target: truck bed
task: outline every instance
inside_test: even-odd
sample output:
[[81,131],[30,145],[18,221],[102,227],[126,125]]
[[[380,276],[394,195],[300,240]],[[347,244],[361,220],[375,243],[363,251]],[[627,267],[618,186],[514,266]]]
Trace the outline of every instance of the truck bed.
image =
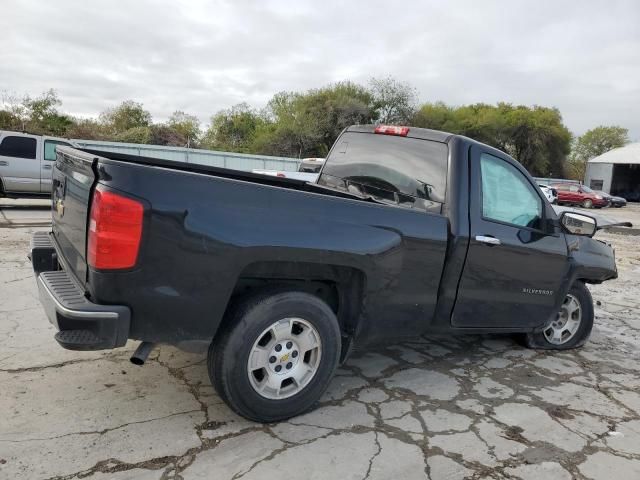
[[163,159],[119,153],[88,149],[76,149],[97,157],[130,163],[155,167],[159,167],[188,172],[250,182],[264,185],[268,185],[291,189],[365,201],[380,203],[370,197],[364,197],[354,194],[350,194],[298,179],[278,177],[245,171],[212,166],[202,164],[173,161]]

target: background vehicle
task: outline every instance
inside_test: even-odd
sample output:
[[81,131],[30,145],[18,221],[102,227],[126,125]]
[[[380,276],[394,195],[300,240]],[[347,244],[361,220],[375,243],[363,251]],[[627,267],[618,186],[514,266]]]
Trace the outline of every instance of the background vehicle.
[[556,204],[557,202],[557,190],[554,188],[550,187],[546,185],[538,184],[539,187],[545,196],[551,204]]
[[561,184],[550,185],[557,190],[558,198],[558,204],[574,205],[578,205],[584,208],[601,208],[606,206],[607,202],[603,197],[584,185],[561,183]]
[[607,202],[607,206],[618,208],[626,206],[627,200],[621,197],[611,195],[605,192],[601,191],[595,191],[595,193],[603,197],[603,199]]
[[418,128],[387,126],[352,126],[339,136],[316,184],[218,168],[111,153],[59,148],[54,175],[52,231],[35,234],[31,256],[45,313],[58,330],[55,338],[64,348],[82,350],[122,347],[129,338],[143,341],[132,360],[142,364],[154,341],[182,346],[209,345],[208,370],[215,389],[235,411],[251,419],[269,422],[294,416],[310,409],[326,388],[340,359],[345,359],[354,343],[362,345],[432,332],[523,332],[528,346],[564,350],[584,344],[593,325],[593,307],[585,282],[598,283],[617,276],[612,248],[589,237],[596,231],[593,218],[565,212],[559,218],[524,168],[505,153],[461,136]]
[[311,183],[315,183],[319,175],[319,173],[325,160],[324,158],[304,158],[301,162],[297,172],[273,170],[254,169],[252,172],[257,174],[266,175],[305,181]]
[[51,195],[52,168],[56,158],[56,146],[74,146],[73,142],[60,138],[7,131],[0,131],[0,196],[14,197],[19,196],[30,196]]

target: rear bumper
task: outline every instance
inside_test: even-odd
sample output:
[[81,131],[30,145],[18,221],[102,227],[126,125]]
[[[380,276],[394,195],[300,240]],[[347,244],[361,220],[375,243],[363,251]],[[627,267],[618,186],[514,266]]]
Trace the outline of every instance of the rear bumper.
[[62,347],[72,350],[93,350],[110,349],[125,345],[129,334],[130,318],[130,309],[125,306],[96,304],[87,299],[83,289],[74,280],[69,273],[59,267],[55,248],[48,232],[37,232],[32,239],[30,256],[37,280],[40,301],[50,322],[59,330],[54,337]]

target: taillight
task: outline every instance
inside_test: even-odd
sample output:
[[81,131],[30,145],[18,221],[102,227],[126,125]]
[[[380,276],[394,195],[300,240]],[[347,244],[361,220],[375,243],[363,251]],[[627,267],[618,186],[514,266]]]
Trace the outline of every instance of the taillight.
[[409,131],[409,127],[403,126],[395,126],[379,125],[375,127],[374,133],[379,134],[391,135],[400,136],[407,136]]
[[94,191],[90,214],[87,251],[87,259],[90,266],[97,269],[124,269],[133,267],[136,263],[141,239],[144,207],[142,203],[106,190],[99,186]]

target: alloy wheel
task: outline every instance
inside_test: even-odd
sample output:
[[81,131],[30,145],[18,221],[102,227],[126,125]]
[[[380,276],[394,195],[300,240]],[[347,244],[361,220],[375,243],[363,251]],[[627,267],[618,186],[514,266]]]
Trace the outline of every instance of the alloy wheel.
[[257,393],[266,398],[278,400],[291,397],[305,388],[317,372],[320,362],[322,351],[321,339],[319,333],[311,323],[301,318],[285,318],[273,323],[260,334],[251,349],[247,363],[247,370],[251,385]]
[[557,345],[561,345],[566,343],[574,337],[580,326],[582,315],[582,310],[578,298],[569,293],[565,298],[555,320],[549,324],[543,333],[548,342]]

